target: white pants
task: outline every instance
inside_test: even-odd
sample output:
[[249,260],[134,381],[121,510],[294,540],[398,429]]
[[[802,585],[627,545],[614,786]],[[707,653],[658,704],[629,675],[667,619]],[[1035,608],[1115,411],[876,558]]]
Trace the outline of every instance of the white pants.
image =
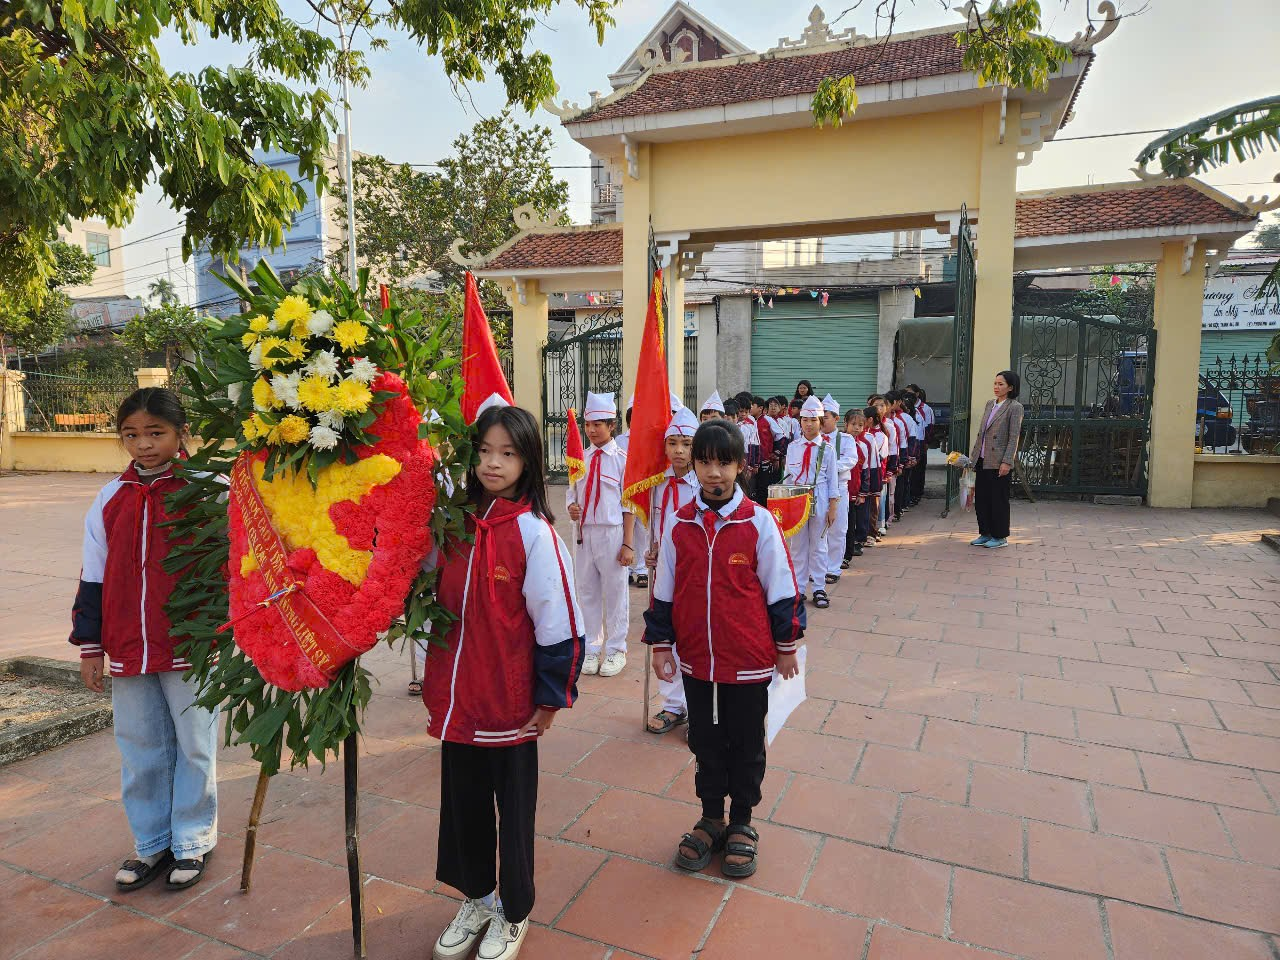
[[802,593],[807,592],[810,582],[815,590],[826,588],[827,555],[823,533],[826,523],[827,501],[816,501],[808,521],[789,541],[789,546],[798,587]]
[[634,542],[634,551],[635,561],[630,570],[632,575],[649,574],[645,561],[645,554],[649,546],[649,534],[646,526],[641,524],[638,519],[633,532]]
[[578,546],[575,561],[575,582],[577,597],[585,619],[584,629],[589,653],[604,656],[615,653],[625,653],[629,613],[629,599],[626,568],[618,563],[617,556],[623,541],[623,527],[594,524],[582,526],[583,542]]
[[679,658],[673,647],[672,654],[675,660],[676,668],[674,679],[670,680],[658,678],[658,686],[659,692],[663,699],[662,709],[675,714],[683,715],[687,713],[687,707]]
[[[837,498],[837,514],[825,537],[827,548],[827,573],[834,576],[840,576],[847,541],[850,507],[848,496],[842,496]],[[841,481],[842,490],[847,490],[847,482]]]

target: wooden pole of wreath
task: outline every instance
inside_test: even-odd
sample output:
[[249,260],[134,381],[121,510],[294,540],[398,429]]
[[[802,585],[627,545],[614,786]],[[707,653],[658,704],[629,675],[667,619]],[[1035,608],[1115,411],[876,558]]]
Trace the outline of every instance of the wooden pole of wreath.
[[343,750],[344,774],[346,843],[354,950],[355,957],[366,957],[365,942],[365,917],[363,876],[360,863],[359,843],[358,794],[358,758],[357,735],[353,732],[345,739]]
[[242,867],[241,892],[246,894],[250,891],[252,870],[255,856],[256,836],[262,810],[271,778],[265,767],[260,770],[251,807],[246,835]]

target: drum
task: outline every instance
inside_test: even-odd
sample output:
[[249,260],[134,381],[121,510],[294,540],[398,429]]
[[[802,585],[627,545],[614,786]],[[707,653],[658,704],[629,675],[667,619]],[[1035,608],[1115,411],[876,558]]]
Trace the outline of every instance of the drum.
[[785,538],[790,538],[801,529],[808,520],[812,507],[814,485],[774,484],[768,487],[768,509],[778,523]]
[[797,496],[813,494],[814,484],[773,484],[768,487],[768,499],[786,499]]

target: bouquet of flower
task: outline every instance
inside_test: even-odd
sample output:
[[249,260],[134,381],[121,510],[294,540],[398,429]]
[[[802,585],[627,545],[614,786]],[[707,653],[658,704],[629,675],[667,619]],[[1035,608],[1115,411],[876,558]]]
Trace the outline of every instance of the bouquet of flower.
[[953,450],[948,455],[945,462],[949,467],[968,468],[971,464],[969,457],[959,451]]

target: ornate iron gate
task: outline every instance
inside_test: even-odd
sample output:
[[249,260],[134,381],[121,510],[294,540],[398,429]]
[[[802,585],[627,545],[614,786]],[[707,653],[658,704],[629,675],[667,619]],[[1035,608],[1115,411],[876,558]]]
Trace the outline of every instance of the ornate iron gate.
[[621,397],[622,379],[622,308],[616,307],[589,315],[558,337],[552,337],[543,347],[543,430],[548,474],[561,479],[567,474],[564,456],[568,408],[574,408],[580,420],[587,392],[615,392],[621,410],[625,399]]
[[1043,290],[1032,286],[1015,292],[1012,337],[1013,364],[1022,381],[1020,400],[1026,408],[1018,456],[1020,473],[1035,492],[1146,496],[1150,413],[1155,355],[1152,289],[1140,283],[1123,288],[1109,286],[1081,291]]
[[[976,272],[972,238],[966,207],[962,211],[958,234],[958,251],[952,361],[950,422],[947,449],[968,451],[970,430],[973,354],[975,287]],[[959,492],[959,472],[947,468],[945,498],[942,516],[946,517]]]

